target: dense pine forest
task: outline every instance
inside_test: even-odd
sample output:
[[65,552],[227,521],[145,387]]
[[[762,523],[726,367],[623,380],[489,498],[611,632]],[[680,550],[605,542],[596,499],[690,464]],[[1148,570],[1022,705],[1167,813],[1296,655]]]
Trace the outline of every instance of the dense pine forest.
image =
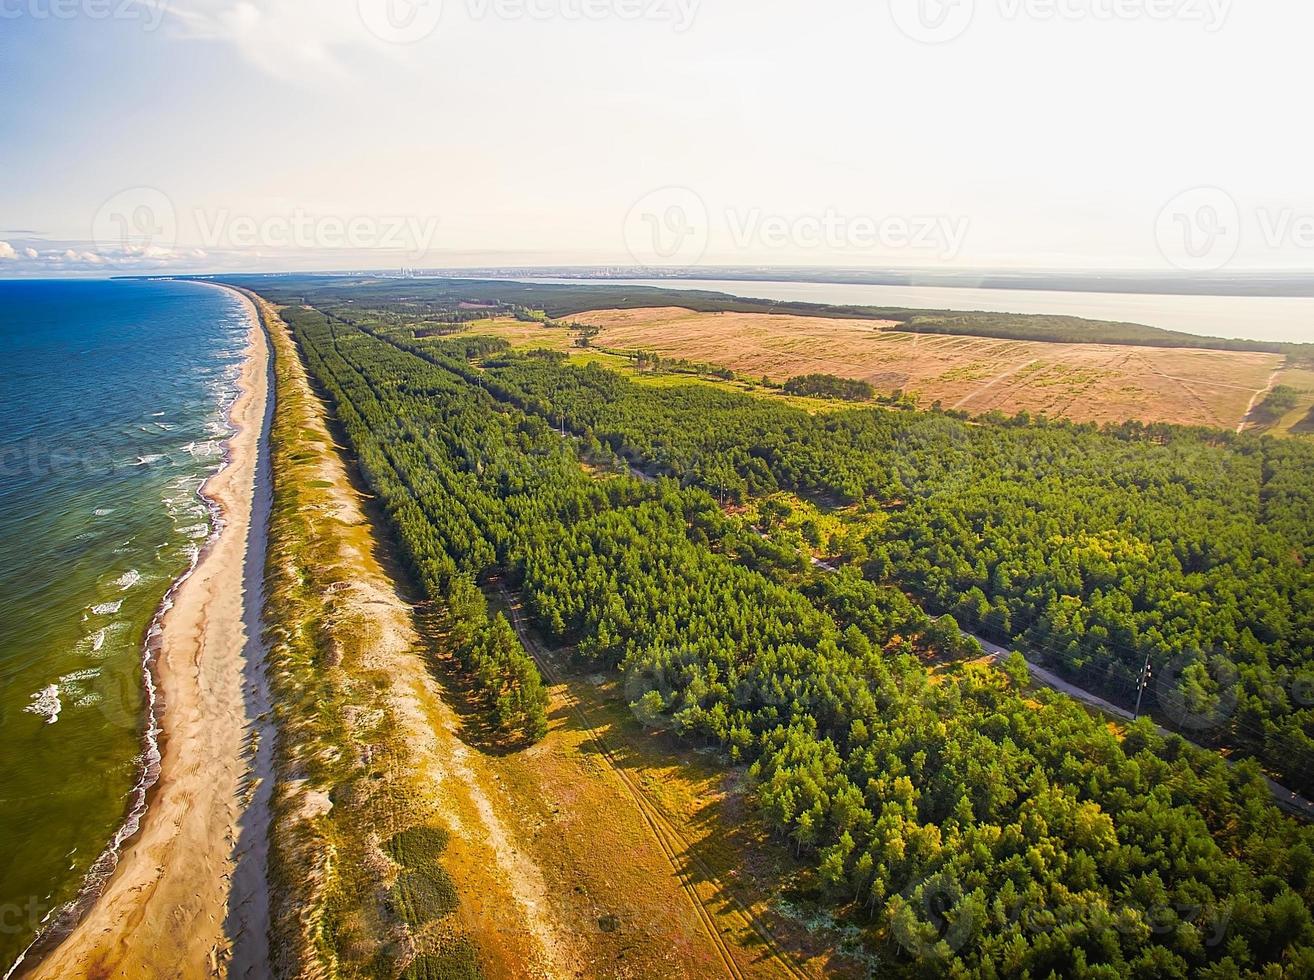
[[1144,701],[1167,725],[1209,742],[1245,747],[1295,786],[1314,790],[1314,601],[1314,576],[1306,562],[1314,538],[1314,445],[1134,423],[1098,430],[1088,425],[999,418],[971,421],[937,414],[869,410],[821,415],[703,386],[653,389],[598,368],[571,367],[540,357],[490,365],[490,389],[522,407],[565,423],[638,462],[741,501],[782,487],[861,510],[846,538],[825,544],[829,554],[851,560],[874,582],[899,585],[935,612],[951,612],[963,626],[1000,643],[1016,642],[1041,653],[1075,680],[1131,707],[1137,698],[1147,660],[1151,669]]
[[[1111,428],[862,408],[820,415],[700,384],[651,387],[553,355],[516,354],[463,337],[417,336],[396,312],[372,313],[344,292],[323,312],[268,286],[335,409],[367,480],[384,505],[412,572],[447,621],[460,661],[502,729],[528,741],[543,735],[545,694],[536,670],[505,620],[491,616],[480,585],[494,575],[519,588],[541,634],[593,665],[622,672],[633,708],[647,721],[719,750],[727,766],[746,766],[761,819],[812,869],[811,891],[862,930],[884,973],[913,976],[1294,977],[1314,975],[1314,831],[1278,813],[1256,762],[1231,763],[1143,720],[1116,730],[1066,698],[1029,685],[1026,662],[1016,655],[999,669],[974,662],[957,626],[1041,652],[1084,684],[1133,701],[1150,660],[1145,702],[1158,719],[1195,739],[1247,750],[1296,785],[1312,783],[1308,671],[1314,646],[1314,583],[1305,562],[1314,534],[1314,455],[1306,443],[1136,425]],[[744,510],[785,489],[837,518],[827,539],[813,526],[807,550]]]

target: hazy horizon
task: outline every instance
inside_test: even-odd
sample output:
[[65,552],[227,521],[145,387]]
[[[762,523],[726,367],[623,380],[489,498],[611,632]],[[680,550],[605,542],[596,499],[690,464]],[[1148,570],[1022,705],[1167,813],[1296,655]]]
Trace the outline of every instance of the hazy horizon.
[[42,0],[16,0],[5,6],[0,65],[11,93],[0,108],[4,185],[0,189],[0,276],[510,266],[788,265],[1227,273],[1308,269],[1314,246],[1314,199],[1306,169],[1311,137],[1291,120],[1285,97],[1303,83],[1303,49],[1314,11],[1269,0],[952,0],[891,0],[873,5],[757,3],[750,9],[724,0],[334,0],[85,1],[54,7]]

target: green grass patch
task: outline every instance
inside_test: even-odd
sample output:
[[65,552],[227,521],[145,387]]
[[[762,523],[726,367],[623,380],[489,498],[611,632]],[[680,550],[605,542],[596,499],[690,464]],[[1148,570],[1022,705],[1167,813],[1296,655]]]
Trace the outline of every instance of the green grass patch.
[[435,866],[407,871],[400,875],[390,893],[390,902],[398,917],[414,928],[420,928],[455,911],[458,901],[455,885],[449,875],[440,868]]
[[419,826],[400,832],[388,841],[384,849],[394,861],[406,868],[419,868],[436,863],[449,843],[450,835],[445,829],[431,826]]
[[401,975],[401,980],[478,980],[483,976],[473,944],[466,940],[460,940],[441,952],[422,955],[416,958]]

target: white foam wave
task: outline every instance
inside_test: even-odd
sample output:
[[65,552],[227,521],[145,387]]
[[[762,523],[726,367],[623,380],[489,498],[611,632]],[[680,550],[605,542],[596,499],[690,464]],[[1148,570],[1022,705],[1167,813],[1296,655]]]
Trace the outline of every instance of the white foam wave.
[[114,512],[115,508],[97,508],[94,512],[94,516],[101,517],[110,515]]
[[209,458],[222,453],[222,447],[218,440],[212,439],[198,442],[194,441],[187,444],[183,449],[195,458]]
[[149,454],[138,456],[136,465],[143,466],[151,465],[165,458],[164,454]]
[[81,669],[64,675],[59,678],[60,685],[76,684],[93,679],[101,674],[101,667],[90,667]]
[[108,630],[107,628],[102,628],[91,636],[91,647],[93,652],[98,652],[103,648]]
[[25,707],[24,711],[46,718],[46,724],[53,724],[58,721],[62,706],[59,687],[53,683],[30,696],[30,704]]
[[123,601],[122,599],[109,602],[98,604],[91,607],[91,612],[96,615],[112,615],[118,613],[122,607]]
[[114,584],[124,591],[130,589],[140,581],[142,576],[136,569],[131,569],[116,579]]

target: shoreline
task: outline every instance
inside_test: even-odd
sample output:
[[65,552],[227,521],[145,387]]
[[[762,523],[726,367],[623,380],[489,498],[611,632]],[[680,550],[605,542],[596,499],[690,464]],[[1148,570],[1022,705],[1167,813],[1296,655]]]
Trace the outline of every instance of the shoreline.
[[271,345],[264,324],[249,297],[213,283],[199,283],[229,292],[242,303],[249,322],[247,346],[235,397],[226,410],[233,432],[224,442],[224,460],[198,491],[213,516],[213,531],[192,566],[170,586],[145,636],[142,668],[147,707],[142,773],[133,790],[124,821],[89,873],[77,899],[57,912],[11,969],[10,976],[212,976],[231,962],[236,976],[255,975],[267,960],[268,905],[265,872],[272,772],[272,733],[262,634],[263,570],[271,497],[269,434],[273,408]]

